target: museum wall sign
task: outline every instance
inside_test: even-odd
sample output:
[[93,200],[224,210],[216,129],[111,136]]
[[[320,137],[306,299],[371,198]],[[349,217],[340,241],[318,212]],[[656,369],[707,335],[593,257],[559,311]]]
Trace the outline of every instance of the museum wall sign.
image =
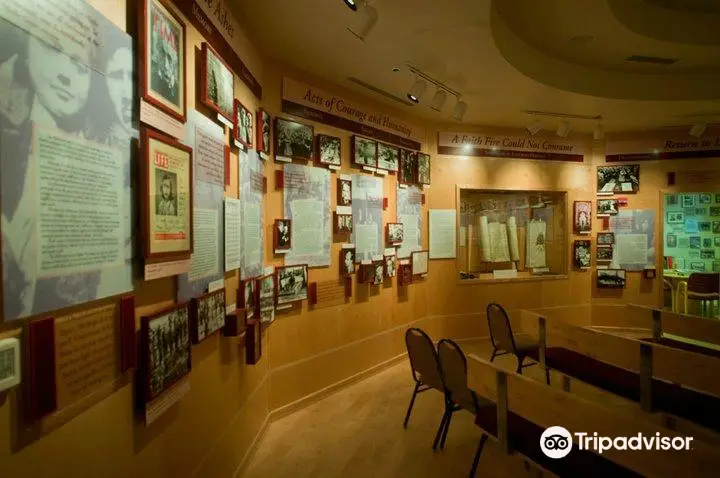
[[484,156],[525,159],[576,162],[583,162],[587,145],[581,142],[530,137],[498,135],[479,133],[438,132],[438,154],[470,156]]
[[648,160],[683,159],[692,159],[720,157],[720,133],[716,130],[713,134],[707,133],[699,138],[687,135],[672,135],[630,139],[626,140],[618,140],[608,139],[606,146],[606,162],[614,162]]

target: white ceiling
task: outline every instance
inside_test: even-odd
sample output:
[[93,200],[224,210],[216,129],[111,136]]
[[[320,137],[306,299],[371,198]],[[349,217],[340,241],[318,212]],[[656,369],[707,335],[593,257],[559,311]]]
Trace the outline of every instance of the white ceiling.
[[[438,122],[451,122],[452,104],[449,100],[441,114],[426,106],[435,91],[428,90],[421,105],[407,107],[348,81],[352,76],[403,99],[414,78],[405,66],[408,62],[461,93],[469,107],[463,123],[521,128],[533,120],[523,110],[540,110],[583,115],[602,115],[606,132],[630,131],[691,124],[699,120],[720,124],[720,28],[709,32],[699,41],[678,42],[658,38],[657,32],[638,32],[631,19],[649,9],[658,19],[668,12],[697,20],[697,24],[720,18],[717,14],[696,12],[709,9],[707,1],[693,0],[691,10],[677,11],[679,0],[623,0],[622,24],[616,15],[616,0],[545,0],[539,3],[522,0],[370,0],[379,13],[379,21],[364,43],[345,29],[358,17],[340,0],[233,0],[230,6],[259,49],[265,54],[423,118]],[[624,58],[635,54],[679,59],[674,65],[666,66],[627,63]],[[596,122],[572,120],[574,131],[592,131]],[[542,124],[548,129],[556,129],[559,120],[548,117]],[[685,32],[677,31],[673,37],[682,39]]]

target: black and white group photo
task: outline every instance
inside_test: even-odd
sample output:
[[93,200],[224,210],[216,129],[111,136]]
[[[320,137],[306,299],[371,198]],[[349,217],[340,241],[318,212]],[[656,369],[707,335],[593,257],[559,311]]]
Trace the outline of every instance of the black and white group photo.
[[275,222],[275,244],[274,246],[276,250],[286,250],[291,248],[291,219],[277,219]]
[[613,246],[598,246],[596,249],[596,257],[598,261],[612,261],[613,257]]
[[618,215],[618,199],[597,199],[597,215],[601,216]]
[[246,318],[248,319],[253,318],[255,314],[256,302],[257,298],[256,291],[256,283],[255,279],[249,279],[242,281],[242,286],[243,300],[242,304],[238,304],[246,310]]
[[376,141],[366,138],[358,136],[352,136],[353,164],[360,166],[377,167],[377,155],[378,145]]
[[340,234],[352,233],[353,225],[353,216],[350,214],[339,214],[335,213],[335,233]]
[[413,184],[416,182],[417,162],[417,154],[408,150],[402,149],[400,152],[400,165],[398,182],[405,184]]
[[591,241],[587,240],[576,240],[574,243],[574,250],[575,264],[576,268],[583,269],[589,268],[591,264]]
[[318,148],[319,162],[323,164],[337,166],[341,166],[341,138],[320,134],[317,136]]
[[236,99],[234,101],[234,129],[235,139],[241,143],[246,148],[252,147],[253,129],[253,122],[252,113],[246,108]]
[[398,171],[399,163],[399,148],[382,143],[378,143],[377,166],[378,168],[389,171]]
[[431,181],[430,176],[430,155],[423,153],[417,153],[417,183],[425,185],[429,185]]
[[200,342],[222,328],[225,322],[225,301],[224,290],[208,294],[196,299],[197,337]]
[[381,285],[384,281],[384,261],[382,260],[372,261],[372,272],[373,270],[372,283],[374,285]]
[[340,253],[341,275],[351,275],[355,273],[355,248],[350,248],[348,249],[341,249]]
[[149,365],[148,371],[149,395],[148,400],[152,399],[168,388],[178,380],[189,373],[190,365],[189,315],[187,306],[183,306],[151,319],[144,318],[149,322],[147,326],[148,334],[147,338]]
[[220,57],[207,43],[203,43],[202,45],[205,56],[204,84],[206,85],[205,93],[205,97],[210,106],[227,119],[232,122],[234,110],[234,78],[233,73]]
[[623,269],[597,269],[597,279],[596,284],[597,288],[624,288],[626,280],[626,271]]
[[620,166],[599,166],[597,170],[597,191],[600,193],[636,193],[639,189],[639,165],[624,165]]
[[385,277],[395,277],[397,274],[397,255],[388,255],[384,257],[385,265]]
[[685,215],[683,211],[668,211],[667,214],[667,223],[670,224],[684,224],[684,221]]
[[345,179],[337,179],[337,202],[338,206],[352,206],[352,184],[351,180]]
[[387,223],[387,242],[391,244],[399,244],[403,242],[404,238],[404,229],[402,223]]
[[271,274],[259,279],[259,298],[260,320],[264,323],[270,323],[274,321],[275,317],[275,300],[276,302],[275,276]]
[[275,155],[283,157],[306,160],[311,160],[313,152],[313,140],[314,130],[312,126],[295,122],[281,118],[275,118]]
[[600,245],[614,245],[615,241],[615,236],[613,232],[598,232],[597,237],[597,244]]
[[286,304],[308,299],[307,265],[297,265],[295,266],[289,266],[279,267],[276,269],[277,283],[277,301],[278,305]]

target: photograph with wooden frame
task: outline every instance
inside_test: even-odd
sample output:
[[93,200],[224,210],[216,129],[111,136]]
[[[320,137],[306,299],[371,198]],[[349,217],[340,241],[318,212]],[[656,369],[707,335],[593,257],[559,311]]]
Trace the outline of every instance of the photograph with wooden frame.
[[273,232],[273,247],[275,251],[287,251],[291,249],[292,229],[292,223],[291,219],[276,219],[274,223]]
[[191,318],[190,323],[192,344],[198,344],[221,330],[225,324],[225,288],[205,294],[190,301],[190,314]]
[[397,172],[399,168],[399,149],[400,148],[383,143],[378,143],[377,152],[377,168],[390,172]]
[[352,206],[352,181],[349,179],[337,178],[337,206]]
[[589,269],[592,263],[591,258],[591,240],[574,240],[574,264],[577,269]]
[[579,234],[586,234],[591,232],[592,226],[592,201],[574,201],[573,206],[573,216],[574,220],[573,223],[574,231]]
[[417,153],[406,149],[400,149],[400,155],[398,181],[400,184],[413,185],[417,183]]
[[391,255],[384,255],[384,271],[385,277],[391,278],[397,276],[398,262],[396,253]]
[[406,286],[411,285],[413,281],[412,266],[411,264],[398,264],[398,286]]
[[596,260],[600,262],[607,262],[612,261],[613,257],[613,246],[602,246],[598,245],[596,249]]
[[[312,125],[301,123],[284,118],[276,117],[274,125],[274,143],[275,161],[286,162],[295,159],[309,161],[313,159],[314,133],[314,128]],[[285,161],[281,158],[288,158]]]
[[371,264],[372,270],[372,278],[370,283],[374,285],[380,285],[384,283],[385,276],[384,271],[384,259],[378,260],[373,260]]
[[427,250],[422,250],[418,251],[414,251],[411,253],[411,257],[412,275],[422,275],[428,273],[429,251]]
[[234,111],[234,75],[232,70],[217,52],[207,43],[203,41],[201,50],[200,79],[199,83],[200,87],[200,101],[209,108],[225,118],[232,124],[234,121],[233,115]]
[[240,280],[236,299],[237,307],[246,311],[246,320],[252,319],[255,315],[257,306],[257,296],[256,281],[253,277],[252,279]]
[[276,292],[275,283],[275,275],[274,274],[269,274],[256,279],[256,286],[258,297],[257,305],[258,311],[257,315],[259,316],[261,323],[266,324],[272,323],[275,319]]
[[639,174],[640,164],[631,164],[629,165],[597,166],[597,190],[598,194],[612,194],[616,193],[631,194],[639,192],[639,182],[640,176]]
[[185,23],[169,8],[167,0],[142,0],[139,18],[140,62],[140,84],[142,99],[180,122],[185,123],[187,107],[186,100],[186,64],[185,60],[186,42],[186,34]]
[[316,150],[317,162],[327,166],[335,166],[339,168],[341,165],[342,160],[341,149],[341,138],[318,133],[316,136],[317,145]]
[[267,159],[271,153],[271,144],[270,140],[271,130],[271,117],[267,111],[262,108],[259,108],[256,114],[257,125],[256,130],[257,137],[256,140],[256,149],[261,159]]
[[281,266],[276,267],[275,273],[276,281],[276,286],[277,305],[290,304],[308,299],[308,266],[304,263],[303,265]]
[[233,114],[233,139],[243,145],[247,149],[252,147],[254,131],[254,124],[252,114],[239,100],[234,99]]
[[188,303],[182,303],[141,318],[141,332],[142,378],[145,404],[152,401],[190,373],[191,367],[190,318]]
[[378,144],[375,140],[355,135],[351,139],[351,152],[352,164],[356,166],[363,167],[377,168],[377,156]]
[[596,288],[603,288],[616,289],[625,288],[626,280],[626,270],[622,269],[597,269]]
[[600,246],[610,245],[611,246],[615,244],[615,236],[614,232],[597,232],[597,245]]
[[352,214],[339,214],[335,211],[333,214],[333,225],[335,234],[348,234],[352,233]]
[[417,183],[423,185],[431,185],[431,159],[429,154],[417,152]]
[[192,150],[171,137],[143,126],[141,130],[142,158],[143,167],[141,208],[145,258],[189,258],[193,251],[192,220],[193,187],[192,176]]
[[398,245],[402,243],[404,239],[404,227],[402,223],[386,223],[386,243],[393,245]]
[[607,217],[613,215],[617,215],[619,211],[619,203],[617,199],[602,199],[598,198],[597,201],[597,217]]
[[366,284],[372,284],[374,281],[374,266],[372,262],[367,263],[361,263],[359,267],[358,282]]
[[356,251],[355,248],[344,248],[340,250],[340,275],[344,277],[354,274],[355,272]]

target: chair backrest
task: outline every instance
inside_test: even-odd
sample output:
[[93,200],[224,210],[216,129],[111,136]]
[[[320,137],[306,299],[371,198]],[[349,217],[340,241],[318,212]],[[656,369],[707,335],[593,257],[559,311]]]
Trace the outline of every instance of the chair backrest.
[[516,354],[515,342],[507,313],[501,305],[494,303],[487,305],[487,317],[491,341],[494,347],[498,348],[511,353]]
[[449,339],[443,339],[438,342],[437,349],[445,386],[449,393],[452,400],[459,405],[475,414],[478,414],[478,403],[475,394],[468,388],[467,375],[467,361],[465,355],[459,346],[453,341]]
[[688,280],[688,292],[706,294],[715,294],[720,293],[720,272],[715,272],[713,273],[692,273]]
[[445,389],[441,372],[438,356],[433,342],[425,332],[418,328],[411,328],[406,331],[405,337],[406,345],[414,379],[422,382],[432,387],[444,392]]

